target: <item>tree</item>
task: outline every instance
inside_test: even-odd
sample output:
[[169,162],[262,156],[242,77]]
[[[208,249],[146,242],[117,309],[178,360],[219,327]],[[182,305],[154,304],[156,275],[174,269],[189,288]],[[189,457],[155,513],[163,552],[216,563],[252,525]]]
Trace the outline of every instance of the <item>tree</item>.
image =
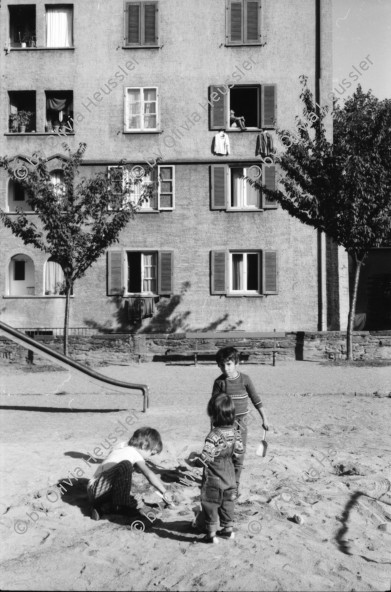
[[[117,241],[120,233],[128,223],[143,201],[155,193],[155,182],[145,182],[145,178],[152,172],[151,166],[135,167],[125,175],[126,167],[122,162],[110,171],[110,176],[100,172],[89,178],[81,177],[79,171],[87,145],[79,143],[79,148],[73,154],[67,145],[62,144],[69,155],[63,159],[62,169],[63,177],[60,183],[54,184],[48,164],[48,159],[36,153],[29,166],[17,164],[16,159],[0,158],[0,166],[4,167],[12,180],[21,184],[26,192],[26,200],[35,216],[27,215],[19,209],[17,216],[10,216],[0,208],[0,217],[5,226],[11,230],[13,234],[21,238],[26,245],[30,244],[50,255],[62,268],[64,276],[63,292],[66,297],[64,321],[64,354],[68,355],[68,335],[70,298],[76,281],[85,275],[87,270],[105,251],[110,245]],[[137,203],[129,198],[129,190],[142,183]]]
[[[268,197],[279,202],[284,209],[304,223],[323,232],[345,248],[354,264],[355,271],[350,303],[347,330],[347,359],[352,360],[352,333],[356,307],[357,291],[361,267],[370,250],[391,243],[391,100],[380,101],[370,92],[364,93],[360,86],[342,107],[334,103],[331,113],[327,108],[320,109],[307,85],[307,77],[301,76],[302,91],[300,97],[303,104],[303,117],[296,117],[297,134],[284,130],[278,130],[277,135],[285,149],[275,160],[281,168],[280,188],[273,190],[261,187]],[[333,142],[328,141],[324,119],[331,116],[334,122]],[[248,179],[251,184],[260,187],[260,182]]]

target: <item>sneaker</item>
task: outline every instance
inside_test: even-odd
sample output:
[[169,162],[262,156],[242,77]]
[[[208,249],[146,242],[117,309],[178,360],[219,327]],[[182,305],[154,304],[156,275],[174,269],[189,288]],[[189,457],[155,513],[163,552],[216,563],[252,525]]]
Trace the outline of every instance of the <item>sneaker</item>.
[[224,529],[219,532],[219,536],[222,538],[232,540],[235,538],[235,534],[232,528],[226,528],[228,529]]
[[201,540],[204,542],[210,544],[218,544],[219,542],[219,541],[216,535],[212,536],[208,535],[204,535],[206,536]]
[[101,516],[97,508],[93,508],[91,512],[91,519],[95,521],[99,521],[101,517]]

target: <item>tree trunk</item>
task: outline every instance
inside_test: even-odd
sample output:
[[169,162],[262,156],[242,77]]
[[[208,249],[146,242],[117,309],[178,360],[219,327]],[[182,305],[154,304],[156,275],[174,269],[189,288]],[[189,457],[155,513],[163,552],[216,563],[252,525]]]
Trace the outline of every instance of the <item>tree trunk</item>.
[[68,357],[68,344],[69,322],[69,314],[70,304],[71,284],[68,282],[66,282],[66,292],[65,290],[66,298],[65,310],[64,323],[64,330],[63,351],[64,355]]
[[346,360],[353,360],[352,335],[356,308],[357,294],[358,287],[361,268],[362,260],[358,260],[355,256],[355,273],[353,291],[350,306],[348,318],[347,337],[347,343]]

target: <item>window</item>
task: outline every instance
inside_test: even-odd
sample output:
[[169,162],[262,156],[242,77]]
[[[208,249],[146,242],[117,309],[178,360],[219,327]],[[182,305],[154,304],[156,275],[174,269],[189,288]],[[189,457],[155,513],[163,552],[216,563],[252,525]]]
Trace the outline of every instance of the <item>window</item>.
[[143,167],[135,166],[129,170],[123,167],[109,166],[108,172],[112,187],[113,195],[121,195],[126,185],[128,190],[126,201],[130,203],[141,211],[155,211],[174,210],[175,188],[175,183],[174,166],[168,165],[160,165],[154,169],[147,175],[140,177],[144,171]]
[[277,252],[269,250],[253,250],[249,251],[239,250],[234,250],[230,251],[211,251],[211,293],[216,295],[239,296],[252,296],[274,294],[278,294]]
[[173,251],[130,251],[113,250],[108,252],[108,295],[116,295],[120,294],[125,295],[133,294],[156,295],[171,295],[173,291]]
[[271,129],[275,128],[276,122],[276,85],[272,84],[265,84],[263,85],[239,85],[231,87],[215,85],[210,87],[209,91],[210,119],[210,129],[215,130],[225,129],[229,131],[242,130],[234,118],[244,118],[244,124],[248,131],[254,131],[260,129]]
[[261,2],[258,0],[227,0],[227,24],[226,39],[227,45],[252,45],[261,43]]
[[158,43],[158,2],[142,1],[144,2],[127,2],[125,8],[125,44],[128,46],[156,47]]
[[61,266],[55,259],[51,257],[46,263],[45,268],[44,280],[45,284],[44,287],[44,291],[45,295],[64,295],[64,275],[63,270]]
[[10,178],[8,186],[8,212],[14,212],[17,210],[19,210],[27,212],[32,210],[27,201],[27,193],[21,184],[11,179]]
[[10,43],[11,47],[36,47],[36,6],[31,4],[29,5],[9,6],[10,28],[9,26],[10,36]]
[[277,203],[266,196],[264,192],[250,183],[245,177],[257,180],[261,185],[265,185],[269,190],[275,190],[276,185],[275,181],[276,173],[276,169],[275,165],[247,165],[211,165],[211,210],[235,210],[248,211],[274,209],[278,207]]
[[35,91],[9,91],[9,132],[20,132],[22,133],[34,131],[36,128],[36,95]]
[[16,255],[11,258],[9,266],[9,272],[8,276],[9,280],[9,295],[14,296],[26,296],[35,294],[35,275],[34,264],[30,257],[23,255]]
[[58,48],[69,47],[73,47],[73,5],[46,5],[46,47]]
[[46,91],[46,116],[45,131],[49,132],[58,131],[60,127],[62,132],[73,132],[73,91]]
[[158,127],[158,91],[156,87],[143,88],[125,88],[125,123],[124,127],[125,131],[157,131]]
[[64,181],[64,171],[61,169],[56,169],[50,173],[51,180],[54,187],[54,192],[58,200],[58,203],[60,203],[64,206],[63,201],[66,195],[66,187]]

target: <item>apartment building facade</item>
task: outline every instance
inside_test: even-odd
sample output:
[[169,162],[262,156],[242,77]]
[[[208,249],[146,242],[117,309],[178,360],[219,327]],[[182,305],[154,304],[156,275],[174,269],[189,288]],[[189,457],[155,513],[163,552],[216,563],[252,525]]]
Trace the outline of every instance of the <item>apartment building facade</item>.
[[[9,0],[0,5],[1,75],[0,154],[27,159],[39,150],[51,159],[53,184],[60,183],[64,140],[74,149],[83,141],[88,145],[82,174],[111,173],[121,160],[127,162],[122,175],[151,181],[144,171],[152,165],[158,186],[155,196],[145,202],[119,238],[75,286],[71,307],[70,326],[119,331],[243,330],[248,331],[279,331],[345,329],[348,309],[348,268],[346,254],[323,236],[291,217],[243,179],[246,174],[272,187],[278,183],[278,165],[273,164],[277,146],[276,127],[294,130],[294,119],[300,108],[300,75],[306,75],[320,105],[329,104],[332,81],[331,0],[77,0],[59,3],[52,0]],[[0,229],[0,291],[2,295],[2,320],[16,327],[49,328],[62,327],[64,308],[60,267],[46,255],[25,245],[5,228]],[[0,206],[11,214],[17,207],[28,208],[23,191],[0,170]]]

